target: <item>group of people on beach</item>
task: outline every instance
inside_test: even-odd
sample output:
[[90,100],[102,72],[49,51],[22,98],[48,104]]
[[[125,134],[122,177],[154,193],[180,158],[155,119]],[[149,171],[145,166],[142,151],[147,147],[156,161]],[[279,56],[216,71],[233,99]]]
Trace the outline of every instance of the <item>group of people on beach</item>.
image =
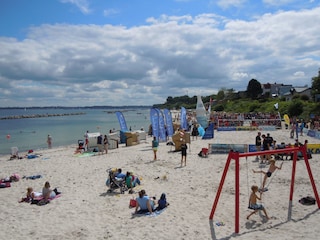
[[[96,143],[97,149],[94,149],[94,151],[97,151],[99,155],[104,153],[107,154],[108,152],[108,144],[109,146],[108,136],[105,134],[104,136],[101,134],[96,137]],[[74,153],[76,154],[85,152],[89,151],[89,131],[87,130],[84,135],[85,140],[80,142],[77,147]]]
[[163,209],[170,205],[169,204],[166,199],[166,194],[164,193],[162,193],[160,198],[157,202],[156,199],[157,198],[153,197],[151,198],[147,195],[145,190],[140,190],[139,192],[139,196],[135,199],[136,201],[135,212],[132,214],[141,214],[148,213],[153,214],[153,212],[162,210]]
[[[271,154],[260,155],[260,164],[265,164],[269,165],[268,171],[260,170],[256,170],[252,169],[253,173],[259,173],[264,175],[261,188],[256,185],[252,185],[251,190],[252,190],[251,194],[249,198],[249,208],[255,210],[247,216],[247,220],[252,215],[261,209],[265,214],[266,218],[269,219],[266,210],[262,204],[257,203],[257,200],[261,200],[263,192],[267,191],[266,185],[267,179],[271,177],[273,173],[277,170],[281,170],[283,165],[283,161],[278,167],[276,164],[276,160],[284,160],[285,155],[287,160],[288,156],[293,160],[293,153],[284,154],[278,153],[280,154],[274,154],[272,159]],[[256,135],[255,141],[256,151],[260,152],[261,150],[265,151],[270,150],[289,148],[302,146],[303,144],[298,141],[298,137],[295,141],[294,145],[282,143],[279,145],[277,145],[275,140],[271,137],[269,133],[265,135],[258,132],[257,137]],[[304,144],[306,148],[309,141],[305,140]],[[302,152],[297,153],[298,158],[302,156]],[[258,191],[260,194],[260,196],[257,195]],[[259,160],[258,155],[256,160]]]
[[[181,137],[180,142],[181,140],[181,146],[180,144],[181,152],[181,167],[186,166],[187,156],[187,151],[188,147],[186,143],[186,141],[184,137],[185,133],[183,129],[179,129],[179,133]],[[154,155],[154,161],[157,160],[157,153],[159,145],[159,141],[158,141],[157,137],[154,136],[152,142],[152,147]]]

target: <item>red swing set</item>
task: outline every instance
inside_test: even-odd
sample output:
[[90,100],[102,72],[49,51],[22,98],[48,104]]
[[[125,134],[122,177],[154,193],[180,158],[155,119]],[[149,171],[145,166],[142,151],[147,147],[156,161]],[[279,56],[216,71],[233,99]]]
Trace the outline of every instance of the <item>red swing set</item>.
[[240,172],[239,158],[244,157],[257,156],[269,154],[289,153],[293,154],[292,174],[289,201],[288,220],[291,220],[291,214],[293,194],[294,190],[295,174],[296,170],[297,156],[298,152],[302,153],[306,166],[315,197],[319,210],[320,208],[320,201],[316,186],[314,180],[312,173],[307,155],[307,149],[306,145],[302,145],[302,146],[285,149],[274,150],[255,152],[242,153],[236,152],[235,153],[232,149],[229,153],[228,157],[220,183],[218,189],[212,208],[209,219],[212,220],[216,209],[226,176],[228,170],[231,162],[231,160],[235,160],[235,233],[239,233],[239,220],[240,216],[239,212],[240,212],[239,208],[240,204],[240,181],[239,170]]

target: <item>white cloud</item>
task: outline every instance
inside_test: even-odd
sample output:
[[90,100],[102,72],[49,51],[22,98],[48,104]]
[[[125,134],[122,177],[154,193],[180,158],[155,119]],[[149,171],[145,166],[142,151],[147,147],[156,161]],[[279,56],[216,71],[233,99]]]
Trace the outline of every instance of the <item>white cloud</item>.
[[196,16],[162,16],[158,19],[149,19],[147,25],[129,28],[109,25],[74,25],[62,24],[37,26],[29,29],[28,37],[21,41],[11,38],[0,38],[0,86],[1,106],[6,106],[55,105],[77,106],[82,105],[148,105],[165,102],[168,96],[179,96],[188,92],[189,96],[201,94],[206,95],[213,94],[223,87],[244,90],[250,79],[254,78],[261,82],[282,82],[286,84],[301,85],[310,84],[312,77],[317,74],[320,59],[312,56],[320,56],[319,43],[320,33],[315,22],[320,22],[320,7],[310,10],[282,12],[263,15],[252,21],[234,20],[212,14],[204,14]]
[[296,77],[304,77],[305,75],[305,73],[301,71],[297,71],[299,72],[295,72],[293,75]]
[[106,17],[114,15],[119,13],[119,11],[115,9],[106,9],[103,11],[103,15]]
[[90,9],[88,0],[59,0],[63,3],[68,3],[73,4],[84,14],[89,14],[91,11],[91,9]]
[[246,1],[247,3],[247,0],[219,0],[218,2],[217,0],[217,5],[224,9],[232,7],[238,7],[242,6]]

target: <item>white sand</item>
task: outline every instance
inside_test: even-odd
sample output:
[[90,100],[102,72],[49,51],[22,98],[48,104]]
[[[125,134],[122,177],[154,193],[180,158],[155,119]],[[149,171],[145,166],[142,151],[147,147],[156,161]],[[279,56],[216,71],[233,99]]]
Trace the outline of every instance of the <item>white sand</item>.
[[[235,235],[234,163],[232,163],[212,222],[208,220],[227,158],[227,154],[211,155],[207,158],[201,158],[197,155],[202,147],[208,147],[208,143],[239,143],[254,144],[256,132],[215,132],[215,138],[210,140],[194,140],[188,150],[187,167],[180,168],[181,152],[169,152],[174,148],[161,142],[158,153],[159,160],[154,162],[151,147],[151,137],[144,143],[130,147],[121,146],[117,149],[110,150],[108,154],[91,157],[73,157],[75,146],[41,151],[42,156],[36,159],[8,160],[10,156],[1,157],[0,177],[5,177],[15,173],[25,176],[41,174],[43,178],[32,180],[23,179],[12,184],[10,188],[0,189],[0,210],[1,214],[0,239],[131,239],[291,239],[295,238],[318,239],[317,229],[320,221],[320,217],[317,205],[305,206],[297,202],[300,198],[309,195],[314,196],[304,161],[297,161],[297,167],[291,220],[288,221],[289,196],[291,179],[292,161],[285,161],[281,171],[276,172],[269,186],[269,191],[263,195],[263,202],[271,219],[267,221],[257,213],[247,220],[246,216],[251,212],[247,208],[250,188],[252,184],[260,185],[261,179],[260,174],[253,174],[251,169],[258,169],[258,163],[253,162],[254,157],[240,159],[240,233]],[[130,198],[138,194],[129,194],[107,193],[108,188],[105,184],[108,175],[105,169],[121,167],[124,171],[131,170],[142,179],[142,185],[135,190],[145,189],[148,195],[160,197],[161,193],[165,191],[170,206],[161,214],[155,217],[132,217],[133,210],[128,207]],[[27,203],[17,203],[24,194],[28,185],[40,192],[45,181],[50,181],[52,187],[57,187],[62,193],[61,197],[44,206],[31,205]],[[314,155],[310,163],[318,190],[320,189],[319,181],[320,155]],[[270,133],[278,143],[283,141],[290,142],[288,130],[279,130]],[[310,143],[320,143],[320,140],[304,136],[299,141],[308,139]],[[216,222],[223,222],[225,226],[217,226]],[[163,176],[167,176],[167,180],[163,180]]]

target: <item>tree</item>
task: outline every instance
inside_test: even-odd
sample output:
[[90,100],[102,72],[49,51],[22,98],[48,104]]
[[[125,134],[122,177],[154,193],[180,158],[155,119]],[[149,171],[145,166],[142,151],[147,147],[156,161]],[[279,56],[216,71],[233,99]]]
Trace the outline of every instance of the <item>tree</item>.
[[303,103],[301,101],[297,100],[295,101],[294,101],[290,104],[288,108],[288,112],[289,116],[296,117],[300,116],[303,112]]
[[318,76],[317,77],[313,77],[312,80],[312,87],[311,85],[312,92],[312,96],[314,97],[318,94],[320,94],[320,68],[318,74]]
[[172,96],[169,96],[166,101],[167,104],[169,104],[173,103],[173,99]]
[[257,99],[257,98],[263,91],[261,87],[261,86],[260,82],[255,79],[251,79],[248,84],[247,89],[247,96],[252,99]]
[[225,90],[227,89],[223,89],[223,88],[219,90],[217,94],[217,98],[218,102],[219,100],[223,100],[225,97]]

